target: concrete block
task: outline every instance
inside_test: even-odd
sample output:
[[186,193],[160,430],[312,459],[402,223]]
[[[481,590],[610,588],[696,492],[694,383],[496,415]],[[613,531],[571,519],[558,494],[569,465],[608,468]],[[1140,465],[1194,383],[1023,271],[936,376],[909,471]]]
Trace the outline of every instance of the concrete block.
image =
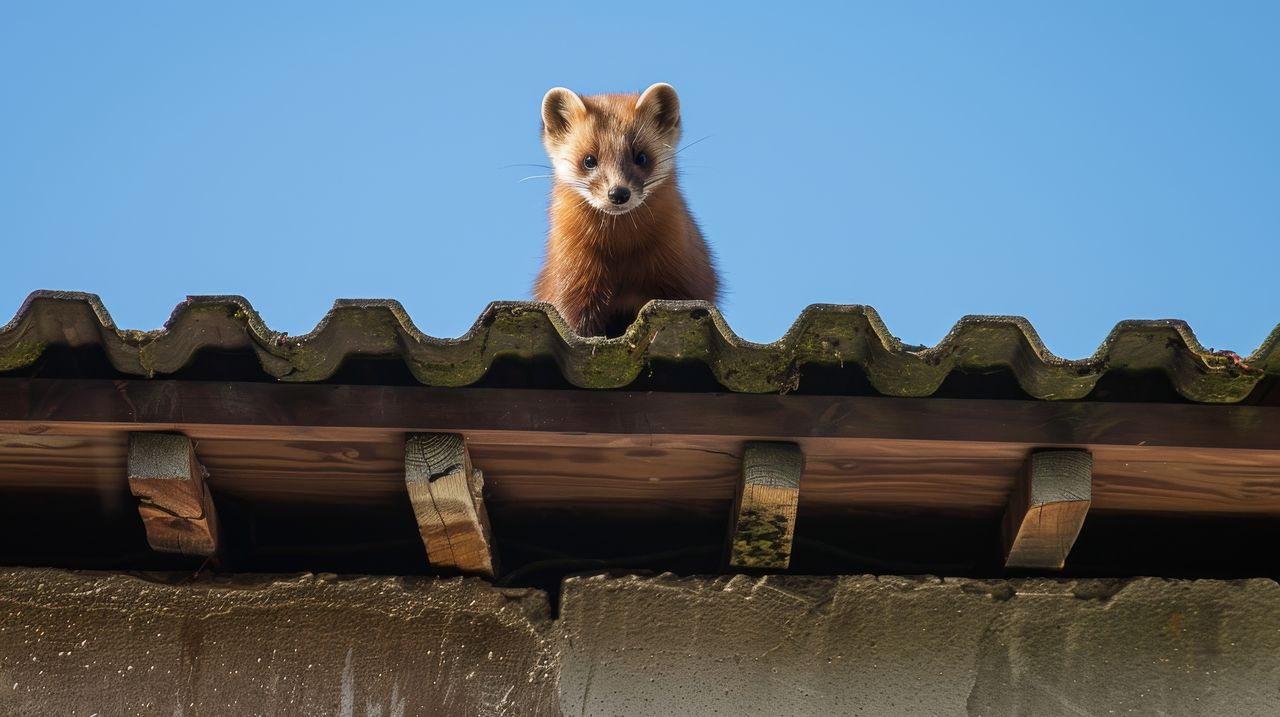
[[791,576],[687,578],[663,577],[575,578],[566,581],[559,628],[563,655],[559,690],[566,715],[1053,715],[1161,714],[1166,715],[1280,715],[1280,586],[1273,581],[1067,580],[1035,579],[991,582],[957,579],[886,577],[803,578]]
[[321,576],[215,578],[176,586],[127,575],[35,569],[0,569],[0,715],[321,715],[399,717],[411,715],[557,715],[554,643],[545,595],[539,591],[497,589],[478,579],[338,578]]

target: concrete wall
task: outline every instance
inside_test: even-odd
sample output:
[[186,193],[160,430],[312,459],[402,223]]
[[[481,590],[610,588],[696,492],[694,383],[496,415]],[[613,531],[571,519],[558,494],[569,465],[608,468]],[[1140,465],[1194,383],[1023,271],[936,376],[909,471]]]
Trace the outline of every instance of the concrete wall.
[[416,715],[544,715],[558,713],[555,688],[556,662],[545,596],[538,591],[493,589],[480,580],[339,579],[313,576],[253,580],[241,578],[174,586],[123,575],[79,574],[48,570],[0,570],[0,713],[7,715],[325,715],[397,717]]
[[963,580],[850,577],[831,579],[734,577],[703,579],[656,578],[576,579],[566,584],[561,639],[565,654],[560,677],[561,700],[566,714],[831,715],[1280,715],[1280,587],[1274,581],[1068,581],[1034,580],[987,583]]
[[156,714],[513,715],[738,715],[931,715],[1280,714],[1280,586],[1272,581],[980,581],[862,577],[578,578],[566,581],[560,620],[549,621],[545,597],[536,591],[495,589],[478,580],[307,577],[203,580],[176,586],[129,576],[14,568],[0,573],[0,714]]

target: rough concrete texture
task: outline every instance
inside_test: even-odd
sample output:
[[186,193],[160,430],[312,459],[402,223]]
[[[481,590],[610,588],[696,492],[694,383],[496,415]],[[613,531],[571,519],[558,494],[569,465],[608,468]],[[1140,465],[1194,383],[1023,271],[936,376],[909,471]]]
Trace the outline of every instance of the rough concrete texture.
[[1280,585],[1267,579],[1231,582],[1140,579],[1121,581],[1020,580],[988,583],[966,580],[854,577],[832,578],[766,577],[679,578],[573,578],[566,582],[559,628],[563,658],[559,687],[565,715],[1280,715]]
[[535,590],[498,590],[479,580],[305,577],[212,579],[174,586],[137,577],[37,569],[0,570],[0,715],[326,715],[396,717],[411,715],[556,715],[555,654],[545,595]]
[[566,580],[559,623],[548,620],[546,597],[537,591],[497,589],[475,579],[336,578],[327,576],[204,578],[175,586],[137,576],[35,569],[0,570],[0,715],[363,715],[557,715],[693,715],[1280,715],[1280,585],[1272,581],[981,581],[886,577],[591,577]]

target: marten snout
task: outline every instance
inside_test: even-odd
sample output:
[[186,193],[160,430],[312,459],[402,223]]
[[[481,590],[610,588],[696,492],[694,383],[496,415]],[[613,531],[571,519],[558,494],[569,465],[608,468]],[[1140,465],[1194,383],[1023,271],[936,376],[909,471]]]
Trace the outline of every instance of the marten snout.
[[622,205],[627,203],[631,196],[631,190],[624,186],[615,186],[608,191],[607,195],[611,203],[615,205]]

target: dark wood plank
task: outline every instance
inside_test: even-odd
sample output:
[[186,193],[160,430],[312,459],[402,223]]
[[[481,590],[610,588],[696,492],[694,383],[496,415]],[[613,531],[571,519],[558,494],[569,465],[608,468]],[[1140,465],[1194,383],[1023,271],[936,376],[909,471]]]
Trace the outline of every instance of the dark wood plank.
[[26,435],[0,433],[0,488],[7,491],[41,492],[55,494],[61,492],[101,492],[115,494],[123,490],[127,480],[127,458],[128,432],[115,431],[102,433],[75,435],[51,434]]
[[1280,451],[1223,451],[1207,449],[1148,450],[1144,447],[1110,446],[1085,446],[1093,453],[1094,469],[1093,498],[1090,513],[1139,513],[1162,514],[1191,513],[1201,514],[1280,515]]
[[464,432],[475,456],[482,453],[495,500],[608,505],[628,503],[632,509],[695,506],[700,513],[731,502],[737,462],[746,441],[785,439],[799,444],[809,460],[801,511],[905,508],[1000,515],[1024,457],[1032,447],[1087,448],[1096,458],[1092,512],[1217,515],[1280,515],[1280,409],[1255,407],[1024,402],[801,396],[773,396],[308,385],[0,379],[0,487],[47,490],[93,484],[120,474],[122,436],[137,429],[181,431],[199,441],[215,490],[299,500],[329,496],[382,500],[403,492],[402,439],[405,432]]
[[405,482],[428,557],[432,564],[492,578],[496,572],[496,555],[483,496],[483,475],[474,467],[461,434],[412,434],[406,437],[404,449],[404,468]]
[[487,486],[494,501],[552,505],[618,506],[631,510],[702,510],[704,506],[723,515],[731,504],[740,468],[740,457],[732,453],[683,448],[564,447],[487,444],[469,439],[468,444],[473,461],[484,468]]
[[1092,459],[1088,452],[1075,450],[1034,451],[1027,459],[1025,475],[1016,484],[1005,515],[1003,530],[1006,567],[1061,570],[1082,528],[1091,501]]
[[862,510],[911,508],[976,515],[999,515],[1006,504],[1015,479],[1023,467],[1030,446],[1019,444],[921,441],[917,440],[885,441],[846,439],[800,441],[806,456],[805,487],[800,499],[802,515],[839,513],[852,507]]
[[149,544],[156,551],[206,557],[214,556],[218,551],[218,523],[215,509],[191,440],[185,436],[159,433],[138,432],[129,437],[128,478],[131,491],[139,500],[139,512],[144,524]]
[[[496,503],[558,506],[709,517],[724,516],[731,507],[742,453],[742,442],[732,437],[610,436],[477,432],[467,435],[473,461],[485,468],[486,483]],[[832,514],[851,510],[923,510],[1000,517],[1032,444],[820,438],[798,440],[806,455],[805,488],[798,508],[802,515]],[[1220,515],[1280,515],[1280,451],[1162,448],[1086,445],[1095,457],[1092,513]],[[369,441],[229,439],[207,437],[192,433],[213,492],[244,499],[278,501],[341,501],[368,504],[404,499],[402,434],[359,434]],[[101,427],[74,435],[48,432],[34,435],[0,433],[0,491],[117,493],[125,483],[127,431]]]
[[404,460],[403,437],[397,434],[383,442],[349,441],[305,441],[243,440],[198,438],[196,446],[200,459],[210,472],[210,485],[217,494],[246,499],[289,502],[326,501],[371,504],[404,499]]
[[350,431],[455,432],[493,431],[546,434],[731,436],[741,439],[866,438],[1019,443],[1034,445],[1115,445],[1280,450],[1280,407],[1220,405],[971,400],[958,399],[536,390],[471,388],[448,389],[408,386],[25,379],[0,379],[0,431],[37,433],[50,430],[50,424],[85,424],[152,430],[200,428],[206,435],[289,440],[338,428],[345,432],[333,440],[357,438]]
[[[998,517],[1003,511],[1016,481],[1023,472],[1027,453],[1037,446],[1022,444],[910,441],[871,441],[852,439],[811,439],[799,441],[806,453],[805,489],[800,498],[800,514],[836,513],[851,508],[874,510],[904,508]],[[1091,513],[1222,515],[1280,515],[1280,451],[1091,445],[1059,447],[1088,449],[1093,455],[1094,475]]]
[[730,532],[728,564],[731,568],[785,570],[789,565],[796,524],[797,506],[804,463],[803,453],[796,444],[776,442],[750,442],[743,449],[741,477],[736,495]]

